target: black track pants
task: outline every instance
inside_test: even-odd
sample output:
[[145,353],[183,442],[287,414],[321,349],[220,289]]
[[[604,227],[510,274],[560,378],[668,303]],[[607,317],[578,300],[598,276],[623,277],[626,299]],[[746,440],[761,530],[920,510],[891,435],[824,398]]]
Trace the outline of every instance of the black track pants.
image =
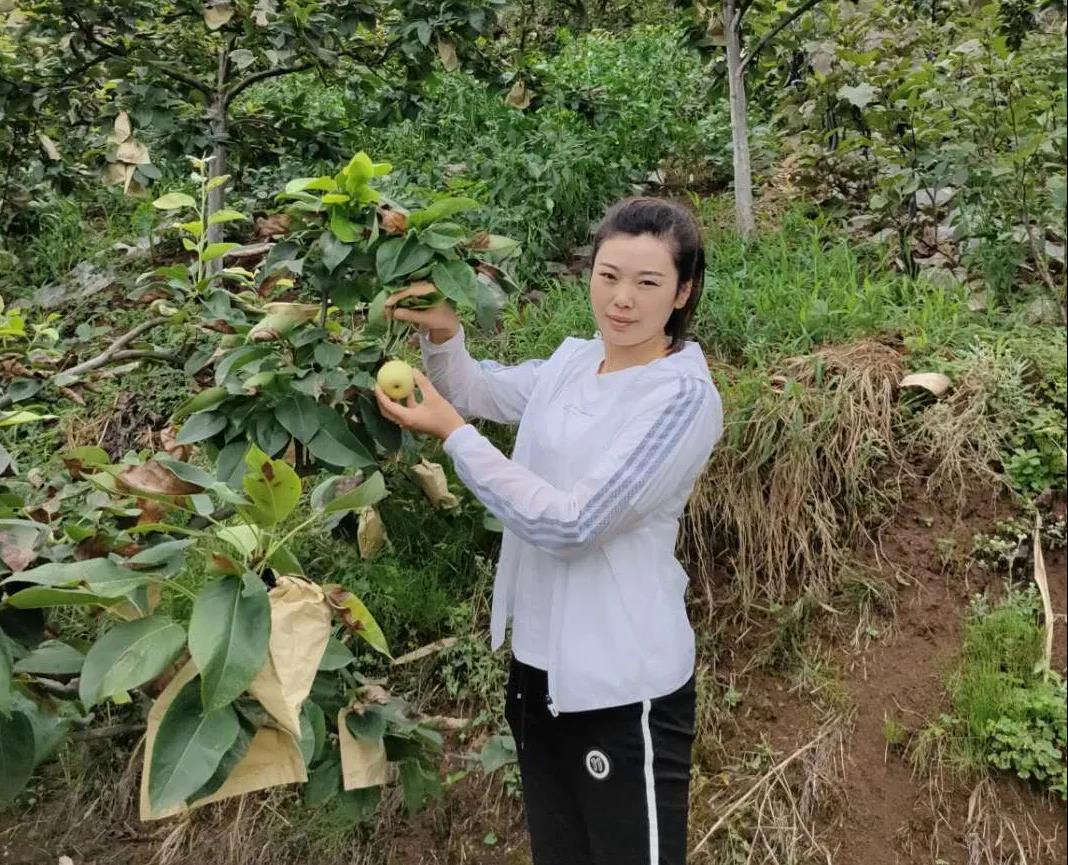
[[695,716],[695,693],[693,679],[674,693],[653,700],[600,710],[555,714],[548,701],[547,673],[512,659],[505,714],[517,744],[527,824],[531,840],[534,865],[683,865],[685,858],[689,784]]

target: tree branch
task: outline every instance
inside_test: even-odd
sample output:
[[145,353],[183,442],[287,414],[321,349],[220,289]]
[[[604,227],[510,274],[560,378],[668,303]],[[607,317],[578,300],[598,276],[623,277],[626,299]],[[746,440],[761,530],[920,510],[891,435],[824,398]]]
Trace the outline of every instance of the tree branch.
[[124,354],[123,349],[144,333],[167,321],[168,317],[158,316],[145,321],[118,338],[102,352],[93,358],[75,366],[57,373],[52,379],[55,384],[64,383],[82,373],[87,372],[105,365],[114,359],[117,355]]
[[72,733],[70,738],[75,741],[86,741],[106,739],[143,733],[147,725],[140,723],[128,723],[87,729]]
[[316,64],[312,62],[308,62],[285,67],[278,67],[253,73],[235,84],[225,92],[222,101],[224,108],[229,106],[230,102],[246,89],[256,83],[265,80],[307,70],[313,68]]
[[212,96],[215,93],[211,86],[190,75],[173,68],[165,62],[147,59],[143,59],[144,62],[168,76],[182,83],[203,93],[208,96]]
[[743,60],[740,69],[744,72],[751,60],[755,58],[776,36],[805,13],[823,1],[821,0],[804,0],[798,8],[781,20],[767,33],[761,38]]

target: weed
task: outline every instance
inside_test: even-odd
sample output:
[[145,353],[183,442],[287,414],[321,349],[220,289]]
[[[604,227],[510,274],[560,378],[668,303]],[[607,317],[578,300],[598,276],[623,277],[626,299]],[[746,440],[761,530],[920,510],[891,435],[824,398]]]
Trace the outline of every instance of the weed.
[[952,710],[914,736],[909,747],[913,766],[939,772],[944,765],[974,773],[988,766],[1015,772],[1020,778],[1038,781],[1060,796],[1066,797],[1065,776],[1068,731],[1065,684],[1061,677],[1043,669],[1044,631],[1037,622],[1041,604],[1033,586],[1023,590],[1009,589],[1006,599],[994,606],[982,596],[974,599],[966,626],[961,657],[947,684]]

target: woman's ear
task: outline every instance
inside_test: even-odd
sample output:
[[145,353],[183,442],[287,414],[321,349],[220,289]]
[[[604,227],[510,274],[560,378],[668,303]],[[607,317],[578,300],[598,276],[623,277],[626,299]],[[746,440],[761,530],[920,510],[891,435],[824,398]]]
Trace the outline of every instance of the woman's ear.
[[674,304],[674,308],[679,309],[683,308],[689,299],[692,287],[692,281],[686,281],[679,286]]

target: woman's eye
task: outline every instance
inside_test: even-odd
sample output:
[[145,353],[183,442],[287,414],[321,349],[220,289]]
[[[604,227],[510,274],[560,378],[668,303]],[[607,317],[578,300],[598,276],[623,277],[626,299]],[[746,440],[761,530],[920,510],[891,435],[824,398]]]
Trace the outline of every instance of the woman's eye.
[[603,272],[600,274],[602,278],[613,280],[615,279],[615,274]]

